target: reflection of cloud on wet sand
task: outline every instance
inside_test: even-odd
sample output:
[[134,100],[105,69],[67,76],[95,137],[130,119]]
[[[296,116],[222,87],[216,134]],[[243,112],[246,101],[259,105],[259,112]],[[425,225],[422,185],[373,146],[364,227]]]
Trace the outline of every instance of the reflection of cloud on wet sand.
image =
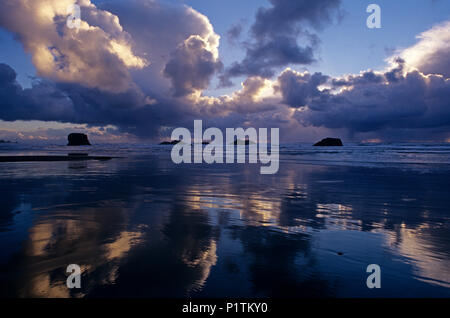
[[[217,246],[216,241],[212,240],[206,250],[203,250],[193,257],[192,250],[185,250],[185,255],[182,255],[182,259],[185,264],[192,268],[198,269],[200,273],[200,277],[197,278],[188,289],[188,292],[198,290],[202,288],[205,284],[210,274],[212,268],[217,262]],[[192,254],[188,256],[187,254]]]
[[[98,208],[78,210],[76,212],[62,211],[37,220],[36,224],[31,228],[29,238],[25,245],[23,264],[24,277],[21,278],[20,297],[79,297],[88,293],[89,288],[98,284],[109,284],[114,283],[121,262],[133,248],[142,242],[142,233],[138,227],[137,231],[121,230],[127,224],[123,224],[117,229],[115,222],[105,222],[100,218],[101,214],[108,213],[111,220],[122,220],[123,209],[117,208],[105,209]],[[64,272],[69,264],[79,264],[82,270],[82,278],[89,274],[89,282],[83,282],[81,290],[69,290],[66,286],[67,273]]]
[[50,275],[47,273],[42,273],[31,279],[27,292],[26,296],[44,298],[66,298],[70,297],[70,292],[64,282],[52,283]]
[[[269,184],[259,183],[264,179],[258,180],[261,176],[250,174],[244,170],[239,176],[245,185],[241,188],[234,178],[229,178],[222,175],[216,176],[216,179],[200,180],[194,180],[194,183],[189,185],[180,192],[180,198],[187,208],[208,211],[214,214],[219,211],[226,212],[229,219],[233,222],[243,222],[248,225],[268,227],[285,233],[294,232],[304,232],[307,230],[303,224],[290,216],[285,214],[284,198],[293,199],[305,199],[308,195],[308,185],[304,183],[303,176],[303,172],[292,169],[285,169],[282,175],[278,175],[276,180],[269,181]],[[219,184],[213,180],[221,180]],[[254,183],[259,185],[255,187]]]
[[118,274],[120,266],[118,262],[112,262],[115,261],[120,261],[121,258],[125,258],[127,254],[131,249],[133,247],[143,242],[142,237],[142,232],[134,232],[124,231],[116,238],[114,242],[105,244],[105,255],[107,260],[112,264],[113,264],[106,276],[101,282],[101,284],[113,284],[117,280],[119,273]]
[[[393,256],[392,269],[403,269],[399,279],[409,286],[433,285],[436,295],[448,280],[448,234],[436,228],[435,220],[441,220],[434,192],[421,197],[422,189],[413,190],[408,187],[415,179],[400,184],[396,179],[362,174],[356,169],[287,165],[273,178],[262,178],[256,174],[211,168],[213,172],[185,169],[160,171],[159,161],[138,160],[119,173],[109,176],[106,184],[103,175],[94,175],[65,183],[46,182],[46,189],[53,190],[31,197],[18,195],[27,187],[38,189],[37,183],[17,183],[13,206],[25,202],[33,213],[33,224],[18,256],[7,265],[14,277],[4,280],[16,285],[3,290],[26,297],[166,297],[243,295],[280,296],[340,295],[338,284],[345,284],[346,273],[338,274],[346,270],[336,265],[336,272],[327,275],[323,268],[336,260],[347,261],[349,256],[364,262],[368,255],[363,238],[370,237],[370,232],[381,232],[381,237],[393,237],[388,249],[378,241],[373,257]],[[81,292],[65,288],[67,264],[81,264],[83,272]],[[333,239],[325,250],[323,234],[330,230],[353,231],[360,235],[362,244],[347,239],[341,244]],[[424,205],[434,209],[426,215],[420,211]],[[401,200],[406,192],[414,201]],[[227,262],[235,266],[233,271],[226,269]],[[344,256],[337,256],[335,251],[344,250]],[[399,287],[391,292],[403,295]],[[387,183],[395,190],[385,191]],[[243,287],[236,291],[232,288],[237,285]],[[134,185],[125,188],[125,183]]]
[[113,242],[105,245],[106,251],[106,259],[110,260],[123,258],[130,249],[134,246],[142,242],[141,237],[142,239],[142,232],[133,232],[125,231],[120,233],[119,237]]
[[435,285],[450,288],[450,259],[448,253],[441,253],[433,248],[433,243],[429,241],[429,231],[436,231],[437,229],[431,229],[428,225],[424,224],[416,229],[408,229],[403,226],[396,232],[389,232],[387,238],[386,244],[395,248],[399,254],[408,259],[414,268],[414,274],[416,279]]
[[[127,284],[127,277],[120,280],[124,266],[126,267],[130,255],[135,247],[140,246],[147,242],[148,225],[138,224],[132,226],[129,222],[129,216],[133,209],[138,209],[140,204],[136,204],[130,209],[112,201],[96,202],[95,207],[80,209],[73,205],[62,205],[52,208],[57,210],[46,215],[44,208],[40,210],[41,214],[29,230],[29,235],[18,263],[22,274],[16,282],[19,297],[55,297],[59,298],[76,297],[83,297],[99,290],[111,287],[118,284]],[[217,242],[212,228],[204,225],[208,215],[199,211],[198,218],[187,215],[181,217],[177,215],[160,225],[155,224],[155,228],[165,227],[167,239],[156,244],[155,249],[147,249],[142,260],[149,270],[163,259],[162,265],[168,276],[161,283],[171,285],[178,275],[186,275],[180,282],[172,286],[174,292],[188,294],[202,289],[208,278],[212,268],[217,262]],[[65,271],[69,264],[79,264],[82,270],[82,288],[70,290],[66,287],[66,280],[68,275]],[[149,293],[159,288],[150,283]],[[172,268],[166,264],[179,264]],[[141,283],[146,286],[145,279]]]

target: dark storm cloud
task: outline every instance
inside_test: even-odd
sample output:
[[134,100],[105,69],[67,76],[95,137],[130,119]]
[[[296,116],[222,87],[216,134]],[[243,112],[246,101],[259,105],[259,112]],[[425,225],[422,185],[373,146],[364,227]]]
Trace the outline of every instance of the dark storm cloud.
[[184,105],[170,100],[161,100],[155,103],[148,103],[148,99],[139,90],[131,90],[121,93],[112,93],[73,84],[56,84],[45,80],[36,81],[31,88],[24,89],[17,83],[15,71],[9,66],[5,64],[0,64],[0,119],[8,121],[23,120],[30,120],[53,121],[94,125],[115,125],[123,132],[127,132],[142,137],[153,137],[158,135],[160,127],[165,125],[186,124],[194,119],[194,114],[192,110]]
[[[339,78],[341,79],[332,79],[332,82],[333,86],[337,87],[344,86],[361,85],[377,83],[380,83],[385,80],[383,75],[375,74],[374,72],[370,71],[366,71],[359,75],[351,75],[349,76],[345,79]],[[395,70],[394,72],[390,72],[391,74],[395,74]]]
[[[427,76],[417,71],[403,72],[403,60],[397,59],[398,65],[383,73],[377,73],[370,71],[340,79],[328,79],[320,74],[303,74],[286,71],[279,77],[279,87],[285,103],[292,107],[301,109],[294,115],[302,124],[335,129],[345,128],[352,132],[362,132],[381,131],[387,129],[413,129],[450,127],[450,80],[438,75],[431,75]],[[326,83],[330,88],[317,90],[318,85]]]
[[270,0],[272,7],[268,8],[261,7],[256,14],[256,20],[252,28],[253,33],[256,37],[261,38],[265,36],[275,36],[280,33],[294,33],[299,32],[299,28],[298,23],[308,23],[317,29],[322,27],[325,23],[329,22],[334,11],[339,8],[341,0],[320,0],[316,1],[300,0],[296,1],[282,0]]
[[235,24],[227,31],[227,38],[229,43],[234,44],[235,44],[241,35],[243,31],[243,22]]
[[104,93],[94,90],[72,85],[66,85],[61,87],[71,99],[77,112],[76,122],[100,125],[115,125],[123,132],[131,133],[139,137],[158,137],[161,126],[177,126],[192,122],[195,114],[192,108],[188,107],[184,104],[170,99],[161,99],[150,103],[146,97],[139,91],[133,90],[120,94],[114,94]]
[[313,51],[313,47],[309,46],[303,47],[298,44],[295,39],[290,36],[279,36],[275,39],[271,39],[255,45],[250,45],[247,49],[246,56],[242,62],[234,63],[226,70],[225,78],[245,75],[256,76],[260,76],[268,78],[274,75],[274,68],[284,66],[290,64],[311,64],[314,60]]
[[[114,125],[122,132],[145,138],[167,137],[171,127],[191,127],[194,119],[203,119],[206,126],[230,127],[239,126],[248,119],[248,114],[252,114],[273,109],[273,105],[253,100],[253,95],[257,93],[263,84],[262,80],[258,81],[255,79],[246,81],[246,85],[233,98],[197,100],[167,97],[150,98],[136,87],[121,93],[113,93],[93,88],[87,88],[81,85],[66,83],[55,83],[44,80],[36,80],[31,88],[23,89],[16,80],[16,73],[11,67],[5,64],[0,64],[0,119],[5,121],[26,120],[56,121],[65,123],[80,124],[86,124],[90,126],[101,126]],[[249,118],[256,118],[256,114]]]
[[318,86],[325,83],[328,79],[328,77],[320,73],[316,73],[312,74],[306,73],[303,74],[295,72],[291,70],[287,70],[282,73],[278,79],[279,83],[278,89],[280,90],[283,97],[283,101],[287,104],[297,107],[306,106],[311,99],[320,95],[322,93],[318,90]]
[[[228,68],[222,78],[222,85],[230,85],[230,78],[244,75],[270,77],[274,75],[275,68],[293,64],[310,64],[315,61],[314,50],[320,40],[314,32],[331,21],[338,11],[340,6],[341,0],[318,0],[314,1],[300,0],[295,1],[287,0],[271,0],[271,7],[267,8],[261,7],[256,14],[256,19],[251,28],[252,39],[247,45],[245,58],[240,62],[236,62]],[[297,43],[300,37],[301,44]]]
[[24,89],[16,82],[16,72],[9,66],[5,64],[0,64],[0,119],[9,121],[38,119],[52,121],[65,121],[72,117],[73,113],[73,106],[71,102],[53,83],[46,81],[42,81],[33,83],[33,87],[29,89]]

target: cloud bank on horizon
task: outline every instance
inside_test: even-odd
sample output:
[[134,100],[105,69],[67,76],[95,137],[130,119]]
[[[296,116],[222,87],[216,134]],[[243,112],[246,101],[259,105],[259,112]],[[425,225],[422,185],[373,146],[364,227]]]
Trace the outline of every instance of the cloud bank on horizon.
[[[388,59],[384,70],[363,70],[359,73],[335,77],[320,73],[294,71],[295,66],[306,67],[317,59],[316,48],[320,45],[319,32],[341,15],[341,0],[298,1],[270,0],[270,6],[258,8],[246,42],[243,60],[225,66],[220,58],[220,37],[207,17],[189,6],[163,3],[155,0],[110,1],[96,5],[89,0],[17,0],[0,2],[0,26],[12,33],[30,55],[38,77],[28,89],[18,84],[16,70],[4,63],[0,63],[0,119],[4,121],[48,121],[74,124],[94,131],[100,136],[105,135],[145,138],[165,138],[176,127],[191,127],[194,119],[202,119],[205,125],[217,127],[280,127],[281,137],[284,141],[313,140],[330,135],[337,135],[358,140],[428,140],[443,141],[450,138],[450,21],[444,22],[418,35],[416,45],[397,51]],[[246,76],[241,89],[223,97],[207,96],[205,92],[216,77],[226,86],[237,76]],[[82,23],[79,29],[66,28],[67,6],[75,3],[81,6]],[[0,128],[0,135],[17,135],[21,132]],[[54,137],[56,130],[49,130],[48,137]]]

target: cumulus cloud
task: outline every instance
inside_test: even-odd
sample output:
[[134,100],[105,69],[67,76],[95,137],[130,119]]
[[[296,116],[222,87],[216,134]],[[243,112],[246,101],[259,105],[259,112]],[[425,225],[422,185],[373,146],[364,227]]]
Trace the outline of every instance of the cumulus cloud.
[[450,21],[446,21],[446,22],[439,24],[417,36],[419,40],[418,43],[400,52],[400,56],[406,61],[406,65],[408,69],[417,69],[426,74],[441,74],[448,78],[450,77]]
[[[30,88],[24,89],[17,83],[15,71],[5,64],[0,67],[0,94],[2,98],[0,105],[0,119],[9,121],[20,120],[33,120],[85,123],[91,125],[114,125],[123,131],[143,137],[154,137],[160,134],[162,127],[185,124],[199,110],[189,101],[179,102],[171,99],[166,92],[170,88],[179,95],[203,89],[208,86],[211,76],[220,66],[218,49],[219,37],[206,17],[187,6],[161,4],[154,1],[107,2],[100,10],[88,1],[78,1],[82,9],[82,25],[78,32],[65,27],[67,5],[75,1],[35,1],[28,6],[22,1],[0,3],[1,25],[15,34],[29,52],[40,76]],[[52,60],[43,61],[39,47],[52,52]],[[20,19],[28,22],[19,24]],[[164,76],[164,68],[168,76]]]
[[[268,77],[273,76],[276,68],[292,64],[310,64],[315,61],[314,50],[319,41],[318,37],[315,31],[320,29],[338,13],[341,0],[320,0],[314,1],[300,0],[296,1],[286,0],[270,0],[271,8],[260,7],[256,15],[256,19],[251,28],[251,41],[247,44],[246,55],[241,62],[236,62],[228,68],[222,78],[222,85],[226,86],[231,84],[230,78],[244,75]],[[297,41],[301,38],[301,44]]]
[[419,35],[417,44],[397,52],[387,60],[390,65],[383,71],[370,70],[335,78],[328,77],[321,74],[300,73],[287,69],[278,77],[277,89],[282,93],[282,102],[296,110],[294,116],[301,125],[313,127],[322,127],[330,129],[346,129],[352,135],[357,134],[392,140],[394,135],[398,140],[424,139],[431,138],[442,140],[448,139],[448,128],[450,124],[450,53],[449,48],[450,22],[444,22]]
[[120,128],[122,132],[128,132],[140,137],[156,136],[160,127],[175,122],[190,112],[190,108],[183,108],[181,104],[162,100],[154,104],[141,92],[137,90],[130,90],[120,93],[102,91],[96,88],[87,88],[78,84],[64,83],[55,83],[45,80],[38,80],[34,82],[32,87],[24,89],[17,83],[15,71],[7,65],[0,63],[0,118],[7,121],[24,120],[56,121],[60,122],[107,126],[112,125]]
[[[200,96],[195,96],[186,100],[193,105],[193,107],[201,118],[208,117],[215,117],[220,121],[226,117],[230,118],[233,117],[235,121],[235,126],[248,121],[244,116],[255,117],[258,113],[273,110],[280,106],[281,96],[274,90],[274,82],[264,78],[255,76],[247,78],[242,84],[242,88],[230,95],[226,95],[218,97]],[[240,115],[243,118],[239,119]]]
[[[77,1],[73,0],[38,0],[34,1],[18,0],[16,1],[0,1],[0,25],[14,33],[17,38],[21,41],[26,51],[30,53],[39,76],[60,82],[75,83],[90,87],[94,87],[105,90],[122,91],[130,88],[131,81],[129,72],[129,68],[142,68],[149,64],[147,60],[138,56],[133,53],[131,36],[122,29],[118,17],[104,10],[100,10],[88,0]],[[81,6],[81,14],[82,20],[79,28],[66,28],[66,21],[70,14],[68,7],[76,3]]]
[[164,73],[172,82],[174,96],[179,97],[195,93],[203,90],[207,88],[213,75],[222,68],[222,64],[218,59],[217,53],[215,54],[216,47],[211,45],[201,37],[196,35],[192,35],[180,45],[171,56],[171,58],[164,68]]
[[243,31],[244,25],[244,21],[239,22],[231,26],[229,30],[227,32],[227,39],[228,41],[231,45],[235,45],[237,41],[241,35]]
[[278,78],[279,85],[276,88],[280,90],[283,97],[283,101],[287,104],[294,107],[299,107],[308,105],[313,98],[322,95],[318,88],[318,87],[326,82],[330,78],[318,72],[311,75],[309,72],[299,73],[290,69],[286,69]]
[[[134,82],[145,92],[165,96],[171,93],[176,93],[181,96],[183,91],[195,90],[206,85],[210,77],[209,72],[205,72],[205,65],[215,69],[220,67],[218,47],[220,38],[216,33],[208,18],[190,7],[183,5],[172,5],[156,1],[144,0],[117,1],[113,0],[101,4],[100,7],[120,17],[121,24],[134,40],[136,52],[148,55],[152,63],[149,67],[142,69],[134,69],[132,73]],[[202,80],[195,83],[191,80],[181,83],[183,79],[164,75],[168,63],[170,63],[170,73],[182,72],[181,67],[187,67],[191,71],[205,76]],[[192,46],[194,42],[198,44],[196,52],[203,56],[194,61]],[[189,57],[190,61],[179,60],[184,56]],[[194,69],[199,66],[201,70]]]
[[50,121],[66,121],[71,118],[71,114],[73,114],[73,102],[55,86],[52,82],[44,81],[35,82],[32,88],[24,89],[17,83],[16,78],[17,74],[11,67],[5,64],[0,64],[0,99],[1,103],[0,112],[0,118],[4,120],[33,120],[31,119]]
[[[385,72],[378,72],[368,71],[338,79],[328,79],[327,83],[329,87],[319,91],[317,87],[317,83],[325,83],[322,76],[319,81],[314,75],[285,72],[279,79],[279,85],[283,96],[283,100],[291,106],[299,108],[295,116],[301,124],[331,128],[345,128],[354,133],[362,132],[381,131],[387,129],[406,129],[437,128],[450,125],[450,109],[448,101],[450,96],[450,80],[440,75],[426,75],[417,71],[403,72],[404,68],[403,60],[399,59],[397,65]],[[287,73],[292,78],[286,82]],[[293,91],[300,95],[291,95]]]

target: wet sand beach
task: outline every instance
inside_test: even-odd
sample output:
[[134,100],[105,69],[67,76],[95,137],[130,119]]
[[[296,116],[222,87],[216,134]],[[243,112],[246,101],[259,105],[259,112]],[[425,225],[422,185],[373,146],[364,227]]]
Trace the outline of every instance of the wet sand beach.
[[[92,155],[117,155],[121,157],[110,161],[28,162],[0,162],[1,213],[0,218],[0,297],[310,297],[450,297],[450,171],[447,148],[421,150],[428,161],[400,161],[391,158],[406,158],[420,147],[358,148],[345,147],[341,150],[318,150],[302,147],[286,146],[281,153],[279,174],[260,176],[258,165],[174,165],[170,159],[170,148],[93,149]],[[70,291],[65,285],[67,277],[66,268],[70,264],[79,264],[82,270],[82,289]],[[373,291],[366,286],[368,264],[379,264],[382,272],[382,288]],[[50,155],[58,155],[58,148],[46,149]],[[10,154],[26,153],[23,149]]]

